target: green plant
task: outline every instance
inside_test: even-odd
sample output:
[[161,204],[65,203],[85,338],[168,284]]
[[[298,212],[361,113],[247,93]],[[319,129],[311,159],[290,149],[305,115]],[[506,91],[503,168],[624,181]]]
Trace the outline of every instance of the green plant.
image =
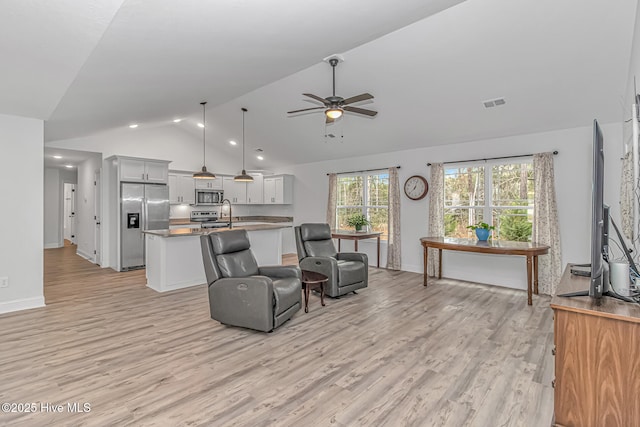
[[356,214],[349,216],[347,219],[347,224],[350,226],[358,228],[365,226],[370,224],[370,221],[362,214]]
[[478,229],[495,230],[495,227],[484,222],[479,222],[478,224],[472,225],[467,226],[467,229],[475,230]]
[[526,217],[517,217],[509,216],[502,221],[500,225],[500,237],[505,240],[516,241],[521,241],[525,242],[531,240],[532,227],[532,223],[527,220]]

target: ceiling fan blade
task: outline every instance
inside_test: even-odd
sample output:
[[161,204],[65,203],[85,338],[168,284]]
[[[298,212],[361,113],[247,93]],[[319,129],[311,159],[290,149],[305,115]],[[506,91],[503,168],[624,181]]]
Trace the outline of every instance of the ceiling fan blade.
[[378,112],[376,111],[360,108],[356,107],[346,106],[343,109],[350,112],[361,114],[373,117],[377,115]]
[[345,99],[342,103],[342,105],[346,105],[366,100],[372,99],[375,97],[374,96],[368,93],[365,93]]
[[323,103],[323,104],[327,106],[330,105],[330,102],[325,99],[315,95],[306,93],[303,93],[303,95],[311,98]]
[[329,124],[334,123],[335,120],[333,118],[326,116],[326,124]]
[[302,109],[290,111],[287,112],[287,114],[291,114],[296,113],[313,110],[323,109],[327,107],[322,106],[324,107],[317,107]]

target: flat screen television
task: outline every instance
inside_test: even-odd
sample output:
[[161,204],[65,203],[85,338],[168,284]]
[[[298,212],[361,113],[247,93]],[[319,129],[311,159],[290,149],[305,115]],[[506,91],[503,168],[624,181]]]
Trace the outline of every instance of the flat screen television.
[[[634,301],[614,293],[610,285],[608,264],[609,240],[609,207],[604,204],[604,141],[602,131],[595,119],[593,124],[593,164],[592,187],[592,211],[590,264],[576,265],[574,267],[590,267],[590,271],[586,274],[581,274],[580,270],[571,270],[572,274],[588,275],[590,279],[590,285],[588,290],[559,295],[564,297],[581,296],[591,296],[598,304],[604,295],[630,302]],[[627,258],[631,258],[627,252]]]

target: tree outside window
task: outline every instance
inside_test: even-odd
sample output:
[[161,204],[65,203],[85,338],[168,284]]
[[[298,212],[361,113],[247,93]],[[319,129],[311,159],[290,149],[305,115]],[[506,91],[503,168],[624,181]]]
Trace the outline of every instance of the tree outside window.
[[366,174],[362,174],[339,176],[337,182],[338,189],[337,196],[336,223],[335,225],[337,229],[348,229],[352,228],[347,224],[348,217],[354,214],[364,214],[371,223],[369,227],[370,231],[382,232],[382,238],[386,238],[388,231],[388,202],[389,180],[388,173],[376,174]]
[[506,163],[468,166],[462,165],[445,169],[444,177],[445,237],[474,237],[467,226],[483,221],[496,226],[492,238],[515,241],[531,241],[533,216],[533,170],[531,161],[519,163]]

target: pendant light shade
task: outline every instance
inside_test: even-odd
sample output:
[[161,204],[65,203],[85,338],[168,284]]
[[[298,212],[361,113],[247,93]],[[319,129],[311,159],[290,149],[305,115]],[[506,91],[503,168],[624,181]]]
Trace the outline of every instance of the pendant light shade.
[[248,110],[244,107],[240,110],[242,110],[242,148],[243,152],[242,163],[242,170],[241,174],[234,177],[234,181],[239,182],[252,182],[254,181],[253,177],[247,174],[245,168],[245,114]]
[[193,179],[214,179],[216,178],[215,174],[207,171],[206,164],[206,129],[205,125],[206,125],[205,121],[206,117],[205,112],[205,108],[207,101],[199,103],[203,106],[203,119],[202,123],[203,133],[203,165],[201,171],[193,173]]

